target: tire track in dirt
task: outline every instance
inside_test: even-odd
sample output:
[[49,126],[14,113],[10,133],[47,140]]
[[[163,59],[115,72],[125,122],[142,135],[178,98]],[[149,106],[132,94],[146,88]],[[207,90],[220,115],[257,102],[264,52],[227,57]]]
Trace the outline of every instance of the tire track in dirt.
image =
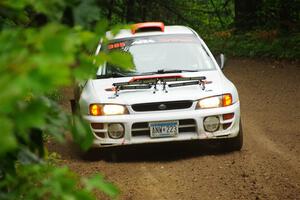
[[242,105],[242,113],[246,135],[246,142],[249,146],[249,150],[253,151],[248,157],[249,163],[248,167],[255,170],[255,176],[258,182],[263,184],[263,189],[267,195],[266,199],[300,199],[300,180],[300,169],[299,156],[300,142],[299,138],[300,128],[299,114],[300,96],[300,67],[298,62],[293,64],[286,62],[273,62],[266,61],[262,62],[258,62],[254,60],[239,59],[231,62],[238,68],[228,71],[228,75],[236,84],[240,93]]
[[257,147],[261,148],[261,151],[269,151],[269,155],[270,154],[277,157],[286,165],[290,167],[290,170],[292,170],[296,173],[299,173],[300,161],[300,157],[294,155],[290,153],[288,149],[286,149],[283,145],[279,144],[277,144],[268,138],[267,137],[266,135],[262,134],[260,134],[264,132],[260,127],[256,126],[255,122],[248,120],[247,121],[247,122],[250,127],[251,124],[252,128],[251,133],[252,134],[250,138],[248,138],[254,141],[250,143],[253,148],[257,148]]
[[[160,172],[158,174],[155,169],[153,174],[153,170],[149,169],[150,168],[144,165],[140,168],[142,176],[139,176],[138,179],[140,179],[140,182],[145,182],[145,195],[147,195],[149,196],[145,198],[148,199],[172,199],[175,197],[171,194],[169,193],[165,193],[161,190],[165,187],[164,186],[160,180],[170,180],[169,177],[164,176],[164,174]],[[172,182],[169,182],[169,183],[167,186],[170,188],[172,184]],[[163,169],[163,166],[160,167]]]

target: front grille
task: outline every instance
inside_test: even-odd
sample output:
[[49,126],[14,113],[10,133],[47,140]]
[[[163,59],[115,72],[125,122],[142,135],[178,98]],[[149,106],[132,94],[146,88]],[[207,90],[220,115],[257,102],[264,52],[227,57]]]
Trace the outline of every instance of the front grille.
[[170,102],[160,102],[150,103],[134,104],[132,105],[132,109],[137,112],[154,111],[172,110],[179,109],[186,109],[191,107],[193,103],[193,101],[174,101]]
[[[139,123],[134,123],[132,126],[132,135],[133,137],[142,136],[149,136],[150,138],[150,129],[148,123],[149,122],[141,122]],[[184,120],[179,120],[179,134],[185,133],[188,132],[196,132],[196,124],[194,119],[182,119]]]

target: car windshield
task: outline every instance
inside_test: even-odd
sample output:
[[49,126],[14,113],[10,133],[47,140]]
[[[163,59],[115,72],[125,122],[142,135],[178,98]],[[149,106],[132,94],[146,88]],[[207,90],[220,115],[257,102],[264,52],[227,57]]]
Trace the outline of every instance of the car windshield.
[[112,42],[108,48],[109,50],[120,49],[124,51],[130,52],[133,58],[134,69],[125,71],[109,64],[106,65],[106,75],[113,74],[113,73],[118,76],[139,75],[161,73],[173,73],[200,71],[212,70],[215,69],[213,62],[201,44],[198,38],[191,34],[189,35],[179,35],[157,36],[152,36]]

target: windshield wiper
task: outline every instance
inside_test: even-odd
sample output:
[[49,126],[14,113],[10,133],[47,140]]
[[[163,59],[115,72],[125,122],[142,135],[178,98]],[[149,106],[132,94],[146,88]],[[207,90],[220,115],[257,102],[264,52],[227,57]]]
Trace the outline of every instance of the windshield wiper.
[[153,72],[149,72],[141,73],[141,75],[145,75],[160,74],[172,73],[176,73],[191,72],[198,72],[198,70],[194,70],[182,69],[160,69],[158,70]]
[[111,73],[111,76],[114,77],[125,77],[129,75],[119,72],[115,71]]
[[134,76],[149,75],[160,74],[175,73],[192,72],[198,72],[198,70],[179,69],[159,69],[159,70],[151,72],[139,73],[133,72],[129,72],[121,73],[123,72],[114,71],[108,74],[104,75],[97,75],[97,78],[106,78],[111,77],[115,78],[122,77],[129,77]]
[[98,79],[103,78],[113,78],[126,77],[130,77],[136,75],[133,73],[127,73],[117,72],[115,71],[108,74],[104,75],[97,75],[97,77]]

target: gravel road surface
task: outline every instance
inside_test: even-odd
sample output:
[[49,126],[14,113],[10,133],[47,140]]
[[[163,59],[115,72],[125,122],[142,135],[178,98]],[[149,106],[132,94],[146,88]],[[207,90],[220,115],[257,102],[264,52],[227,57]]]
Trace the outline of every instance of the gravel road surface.
[[[244,146],[240,152],[224,153],[218,151],[215,145],[205,142],[145,145],[107,150],[94,156],[93,160],[83,160],[78,156],[78,152],[71,141],[64,145],[60,145],[50,141],[48,145],[50,150],[60,153],[62,157],[62,163],[83,176],[87,176],[99,172],[103,174],[108,180],[116,184],[122,191],[120,199],[137,200],[167,199],[172,200],[199,199],[203,200],[210,199],[300,199],[300,63],[284,62],[236,58],[228,60],[224,73],[237,87],[240,94],[242,118],[244,133]],[[107,199],[104,195],[100,193],[96,195],[102,199]]]

